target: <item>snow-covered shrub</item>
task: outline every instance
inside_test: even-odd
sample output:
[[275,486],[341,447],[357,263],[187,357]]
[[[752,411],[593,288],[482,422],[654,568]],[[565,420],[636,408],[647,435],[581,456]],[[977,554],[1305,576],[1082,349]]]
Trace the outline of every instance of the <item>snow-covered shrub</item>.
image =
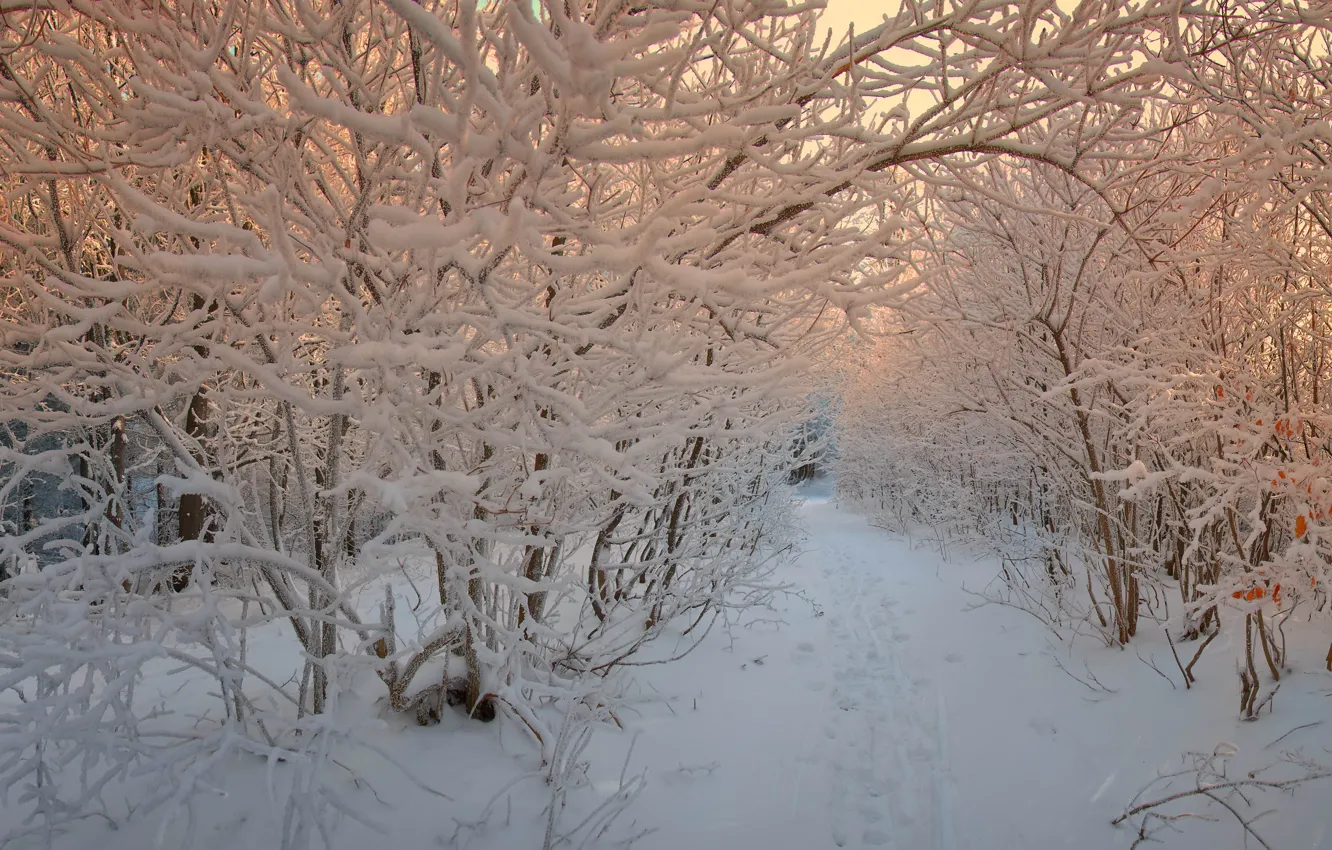
[[[1225,622],[1243,623],[1242,702],[1248,719],[1264,701],[1259,678],[1279,682],[1288,664],[1282,624],[1326,613],[1328,519],[1325,279],[1331,239],[1326,140],[1306,133],[1326,123],[1327,58],[1307,45],[1326,42],[1328,26],[1278,7],[1243,7],[1242,13],[1265,21],[1263,36],[1210,53],[1228,24],[1197,20],[1180,29],[1194,56],[1181,62],[1166,99],[1141,115],[1141,137],[1113,146],[1118,165],[1076,174],[1064,165],[1035,169],[1002,162],[939,179],[929,219],[939,235],[920,267],[916,296],[888,327],[896,336],[849,378],[841,432],[845,495],[888,520],[980,531],[1011,555],[1024,555],[1032,541],[1045,550],[1049,588],[1072,619],[1093,622],[1113,643],[1129,643],[1145,614],[1202,649]],[[1033,124],[1028,139],[1039,145],[1049,128]]]

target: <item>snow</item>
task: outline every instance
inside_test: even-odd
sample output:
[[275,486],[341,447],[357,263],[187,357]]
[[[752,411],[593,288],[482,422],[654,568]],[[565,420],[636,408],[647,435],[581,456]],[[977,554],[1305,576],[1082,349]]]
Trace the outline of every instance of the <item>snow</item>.
[[[892,536],[833,503],[824,482],[804,491],[804,551],[780,576],[790,586],[773,607],[711,632],[700,648],[675,664],[638,667],[622,724],[598,728],[577,762],[587,762],[586,779],[570,788],[560,823],[570,829],[598,804],[643,776],[644,788],[594,848],[637,835],[636,850],[748,850],[891,847],[906,850],[1044,850],[1128,848],[1135,832],[1109,823],[1158,771],[1176,768],[1184,751],[1234,746],[1241,769],[1273,761],[1287,747],[1326,757],[1332,725],[1323,723],[1332,677],[1320,669],[1315,647],[1291,647],[1295,666],[1275,700],[1275,711],[1250,724],[1236,718],[1232,663],[1241,647],[1224,645],[1237,630],[1225,630],[1198,664],[1198,684],[1186,691],[1165,644],[1146,633],[1133,650],[1056,642],[1033,617],[1001,606],[977,606],[973,593],[996,575],[995,559],[940,548],[936,542]],[[453,846],[478,850],[541,847],[552,786],[541,776],[535,747],[510,721],[483,725],[449,712],[438,727],[420,728],[374,704],[369,686],[344,693],[336,711],[361,716],[363,741],[407,767],[418,782],[361,748],[345,745],[346,805],[385,826],[388,840],[345,815],[334,820],[329,835],[334,848]],[[285,790],[300,772],[257,760],[229,762],[218,777],[218,795],[203,806],[193,847],[221,850],[277,846]],[[1272,847],[1332,848],[1332,812],[1323,804],[1332,781],[1260,804],[1280,812],[1258,823]],[[156,817],[121,819],[90,821],[54,840],[54,847],[128,850],[151,846],[159,827]],[[1187,820],[1165,845],[1182,850],[1245,847],[1235,822]],[[256,659],[291,646],[258,629],[250,647]],[[168,846],[184,834],[178,822],[162,832]],[[177,711],[192,698],[188,691],[169,696]],[[124,787],[127,802],[135,795],[141,776]],[[1196,801],[1176,810],[1202,811]]]
[[[1179,847],[1325,845],[1324,792],[1301,788],[1266,818],[1253,790],[1296,769],[1331,776],[1324,663],[1332,526],[1325,305],[1332,216],[1327,167],[1330,20],[1264,4],[913,2],[882,22],[823,36],[818,3],[292,2],[227,4],[0,0],[10,43],[0,79],[0,168],[9,179],[0,230],[0,847],[14,824],[40,846],[401,847],[1112,847],[1163,836]],[[784,564],[795,523],[786,485],[834,450],[854,516],[816,487],[801,500],[806,552]],[[1163,624],[1200,660],[1195,688]],[[1005,573],[1008,608],[977,594]],[[838,420],[814,437],[801,427],[821,408]],[[1190,778],[1222,784],[1212,797],[1179,790]],[[1234,717],[1237,655],[1246,721]]]

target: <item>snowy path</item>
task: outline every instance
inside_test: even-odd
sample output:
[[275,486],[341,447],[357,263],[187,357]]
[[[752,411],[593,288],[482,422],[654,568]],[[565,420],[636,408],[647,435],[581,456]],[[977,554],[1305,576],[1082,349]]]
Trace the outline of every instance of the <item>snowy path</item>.
[[[720,766],[702,782],[653,788],[654,808],[692,812],[688,823],[675,823],[634,846],[654,850],[691,846],[732,850],[799,848],[901,848],[905,850],[958,850],[953,804],[955,789],[949,761],[947,698],[934,682],[934,666],[962,661],[956,652],[937,659],[917,653],[912,636],[924,611],[914,601],[922,584],[939,586],[932,554],[913,558],[910,547],[816,496],[803,507],[808,536],[801,557],[783,576],[799,595],[781,604],[781,624],[758,621],[735,631],[726,652],[701,652],[679,667],[652,676],[662,693],[694,686],[700,694],[694,712],[670,718],[669,737],[655,737],[656,722],[644,719],[649,733],[637,744],[647,763],[713,761]],[[940,614],[961,616],[962,599]]]
[[834,661],[830,701],[837,711],[828,714],[821,731],[828,745],[814,744],[829,773],[830,809],[833,813],[832,840],[837,847],[894,845],[932,850],[953,850],[951,813],[946,808],[946,751],[942,737],[946,722],[941,699],[930,678],[920,671],[908,654],[910,636],[894,613],[901,603],[893,597],[890,579],[864,562],[862,536],[868,533],[851,525],[832,535],[825,521],[816,548],[805,559],[822,561],[828,643],[822,650],[810,643],[801,645]]

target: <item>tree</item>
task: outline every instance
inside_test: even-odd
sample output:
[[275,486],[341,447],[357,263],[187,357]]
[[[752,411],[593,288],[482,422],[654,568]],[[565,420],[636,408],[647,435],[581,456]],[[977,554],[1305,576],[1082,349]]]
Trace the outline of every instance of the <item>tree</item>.
[[[1132,639],[1140,611],[1168,592],[1181,598],[1167,629],[1200,643],[1193,660],[1215,638],[1226,610],[1244,615],[1240,713],[1250,720],[1269,699],[1286,666],[1282,624],[1304,603],[1322,611],[1327,556],[1320,536],[1326,516],[1323,302],[1328,247],[1326,113],[1328,22],[1294,5],[1238,3],[1180,23],[1168,84],[1141,115],[1142,136],[1117,144],[1115,168],[1018,168],[1010,159],[989,169],[953,170],[930,179],[938,200],[924,220],[945,236],[918,260],[917,291],[893,349],[907,348],[929,371],[889,365],[889,377],[857,376],[847,392],[920,399],[887,413],[864,409],[850,422],[861,479],[848,480],[849,494],[876,510],[906,516],[901,500],[939,505],[921,519],[979,529],[1011,556],[1042,548],[1047,577],[1014,577],[1045,617],[1053,598],[1060,626],[1091,616],[1121,645]],[[1090,609],[1071,605],[1069,552],[1089,554]],[[894,460],[888,471],[864,465],[875,450]],[[888,423],[888,451],[865,432]],[[1034,145],[1045,131],[1035,124],[1028,137]],[[1272,681],[1264,697],[1259,666]],[[1187,686],[1193,665],[1180,665]]]

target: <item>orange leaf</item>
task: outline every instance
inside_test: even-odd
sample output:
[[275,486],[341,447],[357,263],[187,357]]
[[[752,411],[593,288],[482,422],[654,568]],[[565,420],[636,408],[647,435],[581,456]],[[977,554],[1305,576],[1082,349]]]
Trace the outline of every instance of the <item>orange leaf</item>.
[[1294,531],[1297,538],[1302,538],[1306,534],[1307,528],[1307,521],[1304,515],[1298,515],[1295,521]]

